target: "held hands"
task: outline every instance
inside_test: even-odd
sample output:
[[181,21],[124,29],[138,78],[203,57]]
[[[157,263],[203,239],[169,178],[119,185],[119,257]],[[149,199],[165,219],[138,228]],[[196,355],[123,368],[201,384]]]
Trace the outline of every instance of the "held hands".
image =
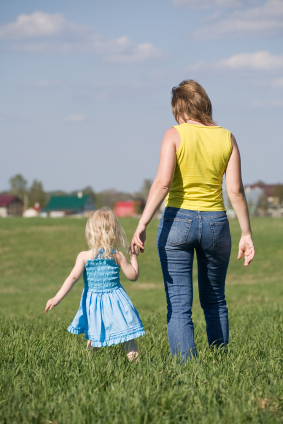
[[134,246],[134,252],[132,252],[131,247],[130,245],[129,250],[129,252],[128,252],[131,258],[132,254],[133,255],[137,257],[138,256],[140,252],[139,248],[135,245]]
[[146,238],[146,226],[142,224],[139,223],[139,224],[133,236],[132,241],[130,246],[131,252],[133,255],[135,252],[136,247],[139,247],[141,253],[145,252],[144,251],[144,245]]
[[252,239],[253,238],[249,235],[245,236],[242,236],[239,243],[239,248],[238,259],[239,261],[242,257],[244,252],[245,258],[244,266],[248,266],[250,262],[251,262],[255,255],[255,251],[254,246]]
[[45,310],[46,313],[51,310],[54,306],[56,306],[61,302],[57,300],[56,301],[56,297],[53,298],[48,300],[46,305]]

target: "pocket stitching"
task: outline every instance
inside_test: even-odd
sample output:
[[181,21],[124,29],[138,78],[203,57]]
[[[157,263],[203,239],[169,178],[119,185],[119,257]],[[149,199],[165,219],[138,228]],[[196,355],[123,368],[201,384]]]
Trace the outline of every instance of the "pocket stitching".
[[186,222],[190,225],[187,225],[187,229],[183,235],[183,239],[176,243],[168,242],[168,237],[169,233],[168,232],[167,239],[166,241],[165,236],[164,234],[162,238],[165,245],[173,246],[172,247],[181,245],[185,244],[187,238],[192,224],[192,220],[187,220],[175,218],[165,218],[165,221],[175,221]]
[[231,235],[229,231],[229,241],[223,245],[219,246],[216,242],[216,235],[214,230],[214,226],[219,225],[228,225],[229,230],[230,229],[228,220],[227,222],[222,222],[210,223],[210,227],[212,232],[213,238],[213,246],[217,248],[218,249],[222,249],[228,246],[231,242]]
[[175,218],[171,218],[165,217],[164,220],[167,221],[176,221],[187,222],[191,222],[192,220],[185,219]]

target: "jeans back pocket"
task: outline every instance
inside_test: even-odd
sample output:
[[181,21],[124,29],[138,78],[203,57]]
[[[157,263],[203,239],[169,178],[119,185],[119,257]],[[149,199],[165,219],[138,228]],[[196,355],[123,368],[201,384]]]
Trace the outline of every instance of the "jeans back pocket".
[[164,217],[164,221],[162,231],[162,237],[161,235],[162,242],[166,244],[166,245],[175,246],[181,245],[186,243],[192,222],[192,220],[181,218],[176,218]]
[[213,237],[213,245],[217,248],[221,249],[226,247],[231,244],[231,238],[229,224],[229,220],[222,222],[214,222],[210,223],[210,225]]

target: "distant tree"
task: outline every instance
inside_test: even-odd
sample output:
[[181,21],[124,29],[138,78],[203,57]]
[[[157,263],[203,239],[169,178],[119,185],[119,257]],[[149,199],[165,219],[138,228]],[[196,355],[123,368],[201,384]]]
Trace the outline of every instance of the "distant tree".
[[251,197],[250,197],[247,203],[248,203],[248,208],[250,213],[253,213],[254,211],[254,204]]
[[95,205],[98,210],[104,206],[108,206],[113,209],[113,208],[115,204],[118,200],[122,200],[120,195],[116,190],[112,189],[108,190],[107,190],[97,193],[96,194],[95,198],[96,205]]
[[226,203],[227,209],[231,209],[229,210],[233,209],[232,204],[228,195],[227,196]]
[[134,210],[136,214],[142,214],[143,211],[145,206],[145,203],[143,199],[137,199],[135,200],[134,201]]
[[31,186],[28,191],[28,200],[29,206],[34,206],[37,202],[42,208],[46,203],[47,199],[47,195],[44,190],[41,182],[37,180],[34,180]]
[[88,186],[83,189],[73,191],[69,194],[73,195],[77,195],[79,191],[80,192],[84,195],[89,195],[92,201],[96,208],[96,194],[93,190],[91,186]]
[[16,195],[22,200],[24,199],[24,195],[26,194],[27,190],[27,182],[21,174],[18,174],[13,177],[12,176],[9,182],[10,182],[10,192]]
[[97,209],[101,209],[101,208],[103,205],[103,197],[101,192],[97,193],[96,192],[96,196],[95,207]]
[[259,199],[258,203],[257,208],[265,213],[267,211],[268,207],[268,203],[266,194],[264,190],[262,190],[262,192],[259,198]]
[[85,195],[89,195],[92,201],[96,208],[96,195],[92,188],[93,187],[88,186],[86,187],[82,190],[81,190],[84,196]]
[[260,187],[266,186],[265,185],[265,184],[262,180],[258,180],[258,181],[253,184]]
[[148,197],[149,192],[152,184],[152,180],[148,179],[145,179],[143,182],[143,184],[141,190],[139,194],[142,199],[146,202]]
[[99,209],[104,206],[108,206],[113,209],[117,201],[128,201],[130,200],[139,201],[141,202],[139,203],[143,209],[144,204],[143,199],[141,199],[140,193],[119,192],[113,189],[109,189],[111,190],[106,190],[96,193],[95,194],[95,205],[96,209]]
[[52,196],[66,196],[70,195],[66,192],[62,190],[56,190],[52,191],[46,192],[46,194],[48,198],[48,199]]
[[276,184],[273,190],[273,197],[275,197],[279,198],[279,203],[281,204],[283,201],[283,184]]

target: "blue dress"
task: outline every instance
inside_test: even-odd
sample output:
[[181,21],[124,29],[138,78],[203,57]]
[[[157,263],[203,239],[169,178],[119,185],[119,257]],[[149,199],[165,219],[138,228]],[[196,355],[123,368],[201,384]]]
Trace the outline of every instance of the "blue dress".
[[143,326],[138,313],[130,299],[120,283],[120,276],[119,278],[120,267],[114,262],[113,258],[101,258],[102,250],[95,259],[87,261],[83,274],[84,286],[79,309],[72,323],[68,328],[69,333],[78,334],[84,333],[87,340],[91,340],[91,345],[97,347],[108,346],[117,344],[137,338],[145,334]]

